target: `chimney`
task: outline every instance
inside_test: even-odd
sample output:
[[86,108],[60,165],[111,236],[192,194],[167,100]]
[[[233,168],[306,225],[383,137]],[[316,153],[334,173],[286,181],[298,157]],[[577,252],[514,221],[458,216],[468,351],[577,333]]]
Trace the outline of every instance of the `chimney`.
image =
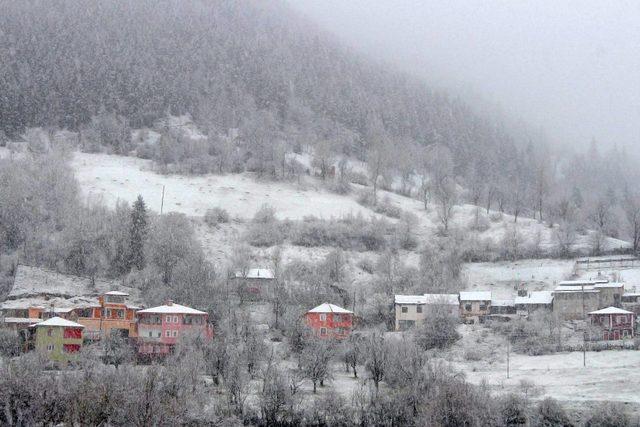
[[166,299],[165,305],[170,306],[174,305],[173,304],[173,300],[169,299],[167,301]]

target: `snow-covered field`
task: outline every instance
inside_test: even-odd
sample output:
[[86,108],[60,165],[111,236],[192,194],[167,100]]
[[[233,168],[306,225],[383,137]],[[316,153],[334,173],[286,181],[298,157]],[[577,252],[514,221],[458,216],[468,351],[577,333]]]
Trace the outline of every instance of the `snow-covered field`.
[[299,219],[311,215],[325,218],[336,217],[351,213],[356,214],[360,212],[370,216],[371,211],[363,207],[351,198],[330,193],[321,189],[305,188],[287,183],[256,181],[251,175],[241,174],[194,176],[172,175],[162,175],[151,171],[151,161],[128,157],[100,154],[75,153],[72,163],[85,197],[92,200],[102,200],[111,206],[119,199],[132,203],[138,194],[142,195],[150,208],[155,211],[160,211],[163,184],[165,187],[164,212],[176,211],[191,216],[203,216],[208,208],[217,206],[224,207],[233,217],[250,218],[264,204],[272,205],[280,218]]
[[540,396],[549,396],[559,400],[578,401],[593,401],[604,400],[640,403],[640,372],[637,368],[640,364],[640,351],[630,350],[611,350],[586,353],[586,367],[583,366],[583,352],[574,352],[540,356],[530,356],[515,354],[510,354],[510,378],[506,378],[506,349],[504,347],[502,357],[490,367],[470,369],[463,369],[468,380],[476,384],[485,381],[496,390],[517,392],[521,387],[519,382],[526,380],[542,388]]

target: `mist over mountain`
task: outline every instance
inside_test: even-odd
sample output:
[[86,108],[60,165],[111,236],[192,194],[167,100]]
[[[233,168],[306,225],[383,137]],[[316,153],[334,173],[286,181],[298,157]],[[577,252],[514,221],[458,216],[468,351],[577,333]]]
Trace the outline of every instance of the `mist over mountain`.
[[201,127],[225,133],[230,128],[261,128],[269,131],[269,138],[313,145],[315,141],[331,139],[343,153],[363,158],[369,141],[380,138],[396,146],[410,141],[423,145],[439,143],[452,149],[456,171],[465,176],[472,158],[482,170],[520,160],[525,138],[511,134],[499,123],[476,114],[464,102],[432,89],[417,79],[354,53],[280,2],[238,2],[221,0],[210,2],[80,2],[3,2],[0,20],[3,36],[0,42],[0,113],[4,132],[13,136],[29,126],[58,126],[76,129],[103,110],[125,116],[133,128],[147,125],[168,114],[191,114]]

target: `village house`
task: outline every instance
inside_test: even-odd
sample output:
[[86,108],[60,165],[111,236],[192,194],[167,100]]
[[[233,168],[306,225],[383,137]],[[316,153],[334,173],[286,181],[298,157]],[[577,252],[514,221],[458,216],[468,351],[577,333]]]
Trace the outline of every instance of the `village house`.
[[557,286],[553,292],[553,313],[563,320],[580,320],[585,318],[586,313],[600,309],[599,305],[600,291],[594,287],[595,283],[588,285],[582,283],[579,285],[567,284]]
[[512,315],[516,313],[515,304],[515,300],[503,299],[492,299],[490,309],[490,315]]
[[109,291],[98,297],[98,304],[94,306],[74,309],[71,314],[70,318],[85,326],[85,338],[92,340],[98,340],[104,336],[108,336],[115,331],[121,336],[126,337],[135,337],[137,333],[135,314],[139,307],[127,304],[128,293],[119,291]]
[[250,295],[259,296],[267,296],[272,288],[271,284],[275,279],[275,274],[273,270],[265,268],[249,268],[251,269],[239,270],[234,273],[232,277],[233,282],[237,284],[239,291]]
[[592,325],[598,328],[599,332],[596,338],[604,340],[616,340],[634,337],[636,317],[635,313],[616,307],[608,307],[606,308],[590,312],[589,317]]
[[461,291],[459,296],[460,306],[460,316],[467,322],[473,323],[482,319],[491,312],[491,304],[492,296],[491,291]]
[[637,292],[634,288],[634,291],[630,292],[626,292],[622,295],[621,300],[621,307],[626,310],[632,311],[636,314],[640,314],[640,292]]
[[597,289],[599,292],[599,307],[607,307],[611,306],[616,307],[621,307],[622,297],[624,293],[624,284],[617,282],[609,282],[599,281],[594,284],[594,289]]
[[517,315],[527,316],[536,311],[552,312],[553,308],[553,293],[550,291],[533,291],[525,296],[517,296],[514,302]]
[[395,331],[401,331],[406,330],[420,324],[426,317],[431,309],[436,307],[443,308],[446,312],[452,316],[458,317],[459,313],[459,303],[457,294],[426,294],[422,295],[395,295],[394,301],[395,315]]
[[308,311],[305,315],[305,322],[311,333],[317,337],[323,339],[342,339],[349,336],[353,328],[353,312],[332,304],[324,303]]
[[58,317],[54,317],[31,326],[35,329],[35,349],[43,354],[53,362],[64,363],[70,362],[77,356],[77,352],[81,349],[83,342],[83,325]]
[[148,358],[165,356],[170,353],[175,345],[182,336],[187,334],[198,335],[206,340],[211,340],[213,336],[213,328],[208,322],[208,313],[168,301],[164,305],[136,311],[137,325],[137,351],[139,356]]

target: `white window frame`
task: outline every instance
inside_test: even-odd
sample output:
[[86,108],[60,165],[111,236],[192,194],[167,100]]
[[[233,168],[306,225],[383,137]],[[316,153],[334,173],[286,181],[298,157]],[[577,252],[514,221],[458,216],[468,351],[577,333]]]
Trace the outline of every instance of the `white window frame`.
[[167,315],[165,318],[165,322],[167,323],[171,323],[171,316]]
[[174,316],[173,319],[174,323],[177,323],[175,324],[179,323],[179,319],[178,316]]
[[326,321],[326,317],[327,317],[326,313],[321,313],[319,316],[320,321]]
[[55,345],[53,344],[48,344],[47,347],[47,351],[51,352],[52,351],[55,349]]
[[172,335],[174,338],[178,336],[178,332],[177,330],[173,330],[172,333]]
[[166,330],[165,333],[165,337],[171,337],[171,332],[170,330]]

